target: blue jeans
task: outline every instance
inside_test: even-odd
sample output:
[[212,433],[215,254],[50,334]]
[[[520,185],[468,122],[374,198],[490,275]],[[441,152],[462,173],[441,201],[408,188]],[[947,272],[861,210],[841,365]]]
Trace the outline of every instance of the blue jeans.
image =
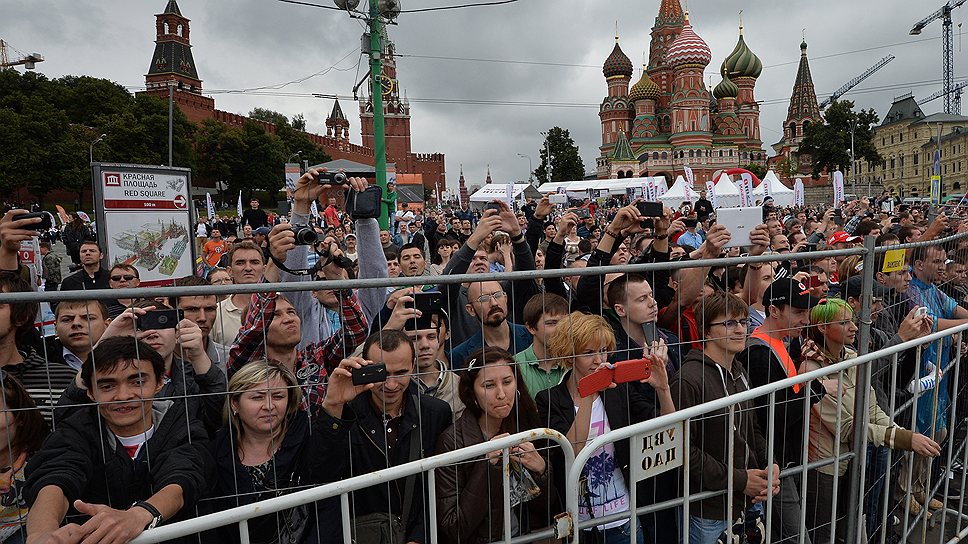
[[701,518],[694,516],[690,516],[689,539],[689,544],[714,544],[723,533],[730,528],[730,522],[726,520],[714,520]]
[[[864,498],[863,509],[866,516],[866,528],[868,537],[871,542],[880,542],[881,520],[881,510],[887,467],[888,449],[884,447],[878,447],[868,443],[867,448],[867,459],[865,484],[866,488]],[[896,476],[896,473],[891,476]]]

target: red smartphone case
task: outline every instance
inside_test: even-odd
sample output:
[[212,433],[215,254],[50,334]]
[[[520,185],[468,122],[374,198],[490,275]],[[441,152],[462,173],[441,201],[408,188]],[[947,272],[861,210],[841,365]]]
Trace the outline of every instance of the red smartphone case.
[[578,389],[580,396],[584,398],[602,391],[613,383],[613,376],[614,370],[610,368],[604,367],[597,370],[591,374],[579,380]]
[[651,359],[645,358],[642,359],[622,361],[614,364],[614,383],[618,384],[630,382],[647,380],[651,374]]

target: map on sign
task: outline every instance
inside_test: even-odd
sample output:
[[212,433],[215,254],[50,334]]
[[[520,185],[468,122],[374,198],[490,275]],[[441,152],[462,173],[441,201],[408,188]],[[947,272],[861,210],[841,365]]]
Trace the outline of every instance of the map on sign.
[[189,169],[117,164],[94,164],[95,176],[101,182],[95,185],[98,221],[99,241],[105,249],[107,266],[121,263],[133,266],[138,270],[142,285],[169,285],[173,279],[191,274],[194,270],[190,192],[191,184]]

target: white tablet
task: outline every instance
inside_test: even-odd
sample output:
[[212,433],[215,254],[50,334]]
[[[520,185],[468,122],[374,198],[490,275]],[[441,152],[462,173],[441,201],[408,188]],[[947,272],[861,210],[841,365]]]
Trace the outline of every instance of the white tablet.
[[761,207],[741,207],[739,208],[718,208],[716,211],[716,223],[724,226],[731,233],[731,238],[729,243],[724,247],[751,246],[750,232],[757,226],[763,223],[763,211]]

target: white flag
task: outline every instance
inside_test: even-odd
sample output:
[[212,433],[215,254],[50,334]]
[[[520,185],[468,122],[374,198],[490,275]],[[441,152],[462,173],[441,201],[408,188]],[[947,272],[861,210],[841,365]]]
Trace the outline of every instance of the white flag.
[[834,172],[833,179],[833,190],[834,188],[833,204],[835,208],[839,208],[845,199],[844,186],[844,179],[841,171],[838,170]]
[[240,190],[237,203],[237,214],[241,217],[243,213],[242,200],[242,193]]
[[656,184],[653,178],[649,177],[647,182],[644,187],[646,191],[645,194],[645,200],[651,202],[657,201],[657,195]]
[[506,184],[506,200],[509,207],[513,210],[513,200],[515,188],[514,184],[510,182]]
[[311,213],[314,217],[319,218],[320,216],[317,203],[315,200],[311,203]]
[[804,186],[803,182],[801,178],[796,178],[794,186],[795,198],[795,206],[804,206],[805,204]]
[[765,197],[769,197],[772,198],[772,194],[770,176],[768,175],[763,178],[762,182],[764,186]]
[[710,201],[714,209],[718,208],[718,202],[715,190],[715,183],[711,180],[706,180],[706,187],[707,197]]
[[214,220],[216,216],[214,205],[211,197],[210,193],[206,193],[206,201],[208,216],[209,220]]
[[742,207],[753,207],[753,198],[752,194],[753,190],[753,185],[752,176],[749,172],[744,172],[739,176],[741,176],[738,184],[738,188],[740,193]]
[[[694,186],[695,182],[694,174],[692,170],[689,166],[683,166],[685,178],[688,184],[688,186],[691,190]],[[687,196],[689,194],[687,190]]]

